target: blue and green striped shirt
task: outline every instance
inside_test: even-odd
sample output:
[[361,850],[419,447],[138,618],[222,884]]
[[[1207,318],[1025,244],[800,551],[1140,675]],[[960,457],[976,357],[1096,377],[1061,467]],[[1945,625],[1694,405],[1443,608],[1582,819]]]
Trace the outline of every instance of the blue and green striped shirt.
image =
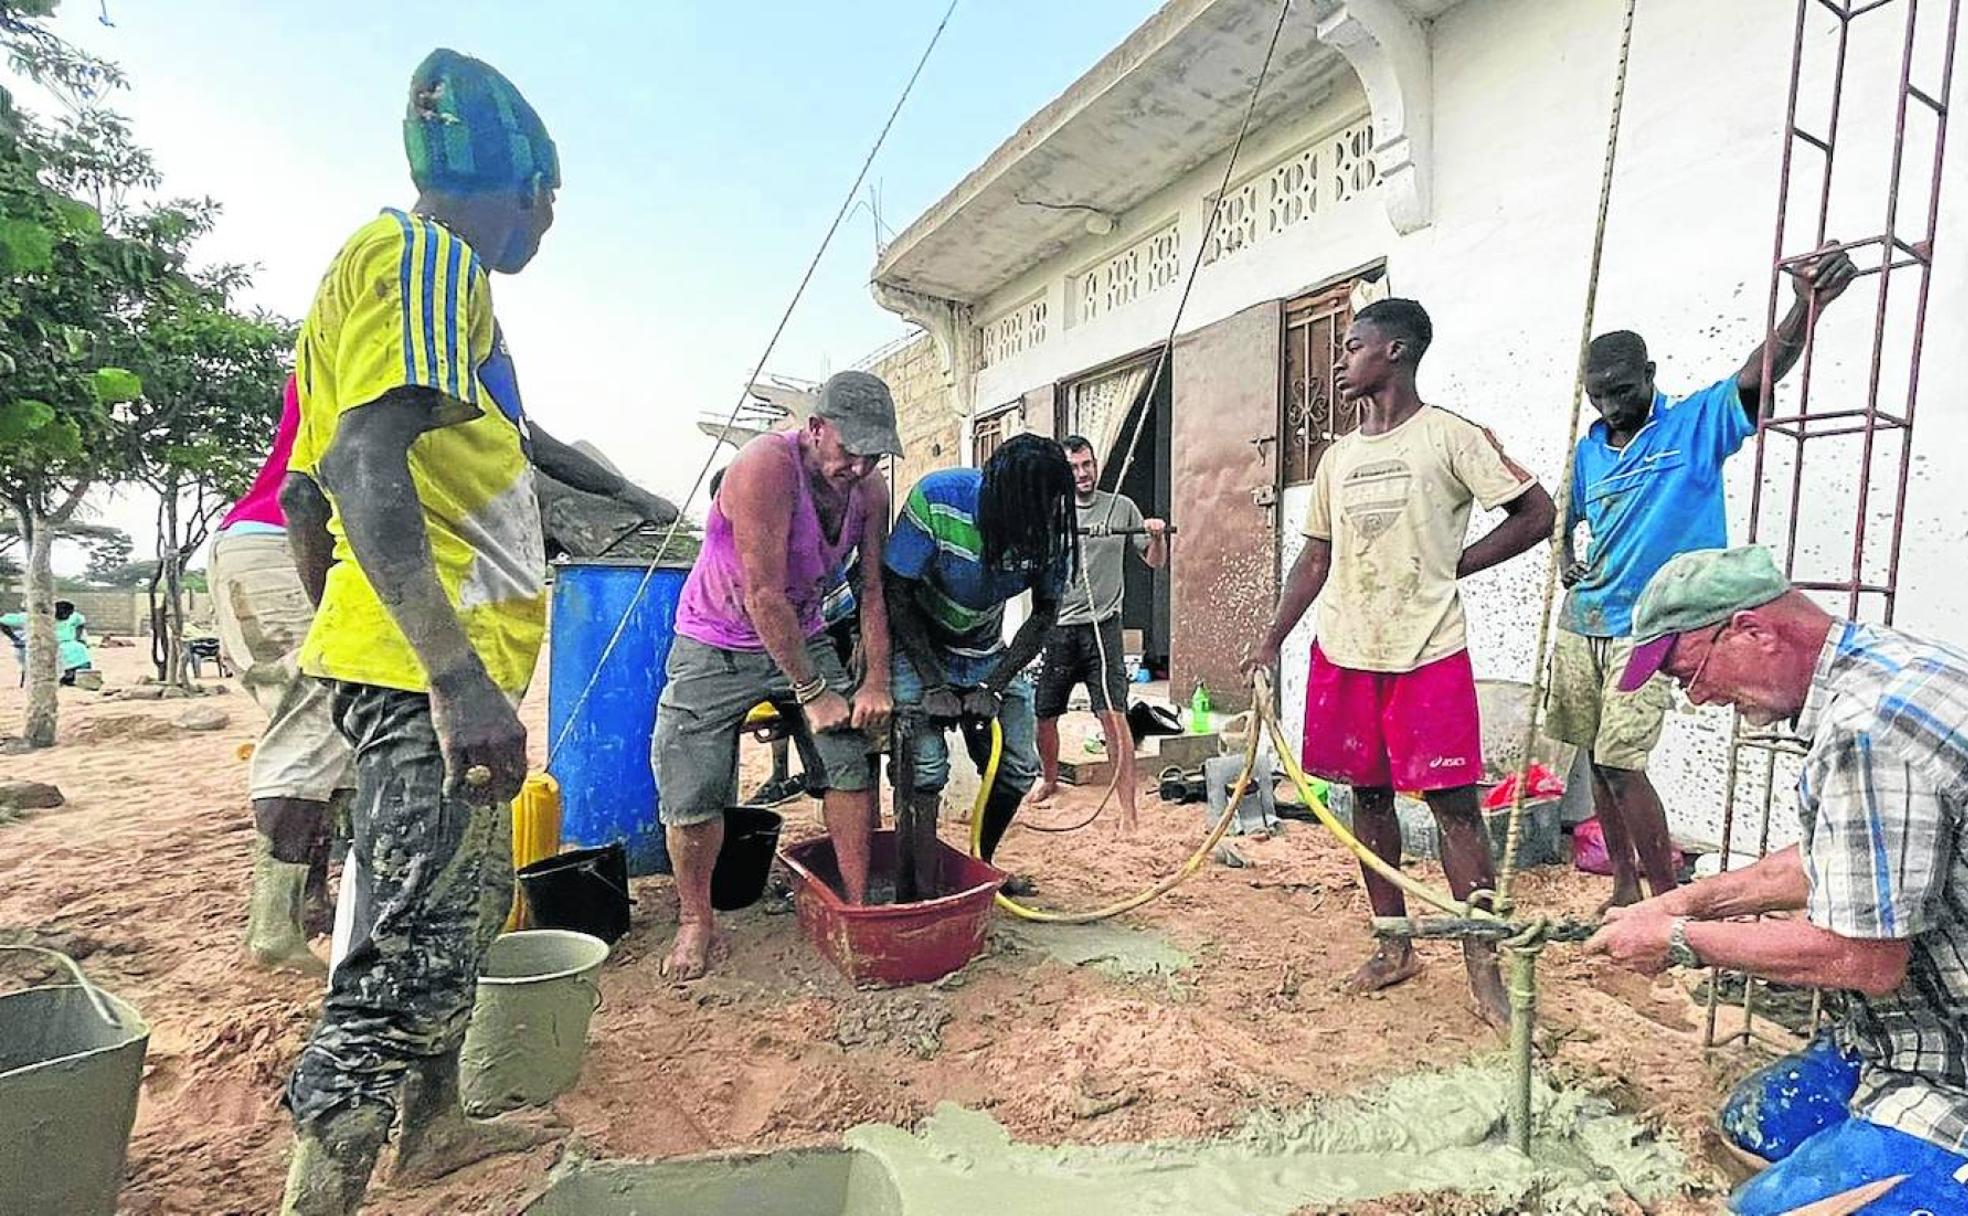
[[947,655],[948,676],[957,683],[976,683],[988,675],[1003,647],[1003,604],[1014,596],[1030,589],[1056,598],[1064,591],[1070,572],[1060,566],[1043,572],[987,570],[982,563],[982,539],[976,516],[983,475],[976,468],[958,468],[935,471],[922,478],[906,497],[887,543],[884,564],[893,574],[913,581],[914,599],[930,623],[931,640]]

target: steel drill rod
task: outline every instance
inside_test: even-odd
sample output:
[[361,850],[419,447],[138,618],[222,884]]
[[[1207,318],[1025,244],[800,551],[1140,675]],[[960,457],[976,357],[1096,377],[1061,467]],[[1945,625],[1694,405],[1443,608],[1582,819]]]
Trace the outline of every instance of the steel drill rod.
[[1537,1000],[1536,983],[1536,965],[1541,946],[1534,945],[1523,948],[1506,947],[1504,952],[1509,958],[1510,1043],[1512,1067],[1512,1088],[1509,1111],[1509,1133],[1512,1147],[1526,1156],[1530,1155],[1532,1120],[1532,1062]]
[[[1440,917],[1421,918],[1397,917],[1375,917],[1373,921],[1373,933],[1378,937],[1428,940],[1467,939],[1500,942],[1519,936],[1532,926],[1530,922]],[[1598,923],[1567,918],[1547,922],[1541,940],[1552,942],[1578,943],[1589,939],[1600,927]]]

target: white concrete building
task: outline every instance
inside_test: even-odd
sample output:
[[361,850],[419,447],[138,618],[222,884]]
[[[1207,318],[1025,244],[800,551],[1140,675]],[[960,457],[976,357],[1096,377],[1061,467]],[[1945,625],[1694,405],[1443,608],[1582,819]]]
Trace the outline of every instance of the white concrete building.
[[[1167,641],[1178,700],[1199,677],[1227,689],[1238,653],[1269,616],[1279,569],[1294,559],[1311,471],[1330,436],[1354,425],[1327,397],[1331,342],[1361,301],[1388,293],[1418,298],[1433,315],[1437,338],[1421,369],[1424,396],[1483,422],[1555,492],[1571,445],[1567,421],[1624,5],[1615,0],[1294,0],[1226,197],[1214,197],[1278,10],[1276,0],[1173,0],[902,233],[874,269],[877,299],[928,329],[949,385],[921,408],[955,412],[963,441],[940,462],[968,459],[1012,428],[1115,436],[1169,330],[1213,207],[1220,209],[1178,329],[1167,382],[1153,398],[1129,489],[1180,527],[1164,595],[1173,619],[1135,621]],[[1797,5],[1790,0],[1640,0],[1595,330],[1635,328],[1649,340],[1664,391],[1689,392],[1736,371],[1765,326]],[[1968,499],[1948,486],[1968,477],[1961,385],[1968,342],[1968,153],[1958,152],[1945,172],[1896,624],[1968,641],[1968,582],[1960,574]],[[1881,232],[1906,3],[1853,20],[1828,232],[1837,237]],[[1875,278],[1862,279],[1825,319],[1814,359],[1814,409],[1844,396],[1863,406],[1876,311],[1888,318],[1882,409],[1903,409],[1911,278],[1900,274],[1882,310]],[[1478,676],[1529,679],[1545,570],[1542,550],[1464,584]],[[1679,833],[1699,841],[1717,838],[1729,726],[1723,714],[1673,714],[1654,771]],[[1813,443],[1798,535],[1799,577],[1843,577],[1857,513],[1857,449],[1824,439]],[[1924,109],[1909,120],[1898,232],[1924,236],[1934,121]],[[1813,0],[1802,24],[1807,66],[1799,123],[1824,110],[1839,19]],[[1785,254],[1813,246],[1820,161],[1799,150]],[[1938,96],[1941,5],[1925,5],[1914,80]],[[1312,614],[1285,654],[1286,726],[1297,729]],[[1744,537],[1756,455],[1748,448],[1730,466],[1732,537]],[[1768,477],[1780,544],[1789,495],[1788,442],[1771,439]],[[1882,441],[1870,518],[1894,500],[1897,436]],[[1868,578],[1881,578],[1888,550],[1881,531],[1867,561]],[[1778,414],[1795,413],[1796,373],[1780,392]]]

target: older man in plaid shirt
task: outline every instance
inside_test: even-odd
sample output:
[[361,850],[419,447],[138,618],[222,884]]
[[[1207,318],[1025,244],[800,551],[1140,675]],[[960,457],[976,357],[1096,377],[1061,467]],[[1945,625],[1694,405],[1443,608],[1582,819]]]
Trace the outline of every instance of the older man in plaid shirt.
[[[1611,913],[1588,948],[1648,974],[1674,966],[1715,965],[1783,982],[1843,991],[1843,1012],[1830,1037],[1749,1077],[1729,1099],[1721,1123],[1740,1148],[1774,1164],[1731,1196],[1731,1211],[1754,1214],[1786,1212],[1836,1197],[1840,1213],[1968,1212],[1968,838],[1968,654],[1900,632],[1833,618],[1783,578],[1764,549],[1739,548],[1685,553],[1666,564],[1646,586],[1634,615],[1635,652],[1622,684],[1634,688],[1658,671],[1678,682],[1695,704],[1730,703],[1756,728],[1794,721],[1793,735],[1808,744],[1797,791],[1803,843],[1750,865]],[[1787,910],[1803,916],[1743,922],[1739,917]]]

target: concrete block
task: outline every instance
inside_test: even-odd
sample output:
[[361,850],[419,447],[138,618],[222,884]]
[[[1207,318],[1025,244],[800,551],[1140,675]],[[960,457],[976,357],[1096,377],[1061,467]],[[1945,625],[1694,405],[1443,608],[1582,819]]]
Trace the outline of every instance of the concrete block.
[[1077,786],[1093,786],[1104,787],[1113,779],[1113,766],[1111,761],[1104,757],[1073,760],[1062,757],[1059,763],[1059,774],[1062,782]]
[[1222,739],[1218,734],[1189,734],[1161,737],[1158,742],[1157,765],[1162,768],[1174,766],[1186,771],[1201,767],[1204,761],[1223,752]]
[[[1517,856],[1517,868],[1559,864],[1567,860],[1561,828],[1560,802],[1556,799],[1525,805]],[[1396,813],[1400,824],[1403,856],[1409,859],[1439,860],[1440,848],[1439,834],[1433,814],[1422,800],[1396,795]],[[1484,815],[1493,859],[1501,859],[1508,829],[1508,809]],[[1353,821],[1351,788],[1335,784],[1328,808],[1350,828]]]

